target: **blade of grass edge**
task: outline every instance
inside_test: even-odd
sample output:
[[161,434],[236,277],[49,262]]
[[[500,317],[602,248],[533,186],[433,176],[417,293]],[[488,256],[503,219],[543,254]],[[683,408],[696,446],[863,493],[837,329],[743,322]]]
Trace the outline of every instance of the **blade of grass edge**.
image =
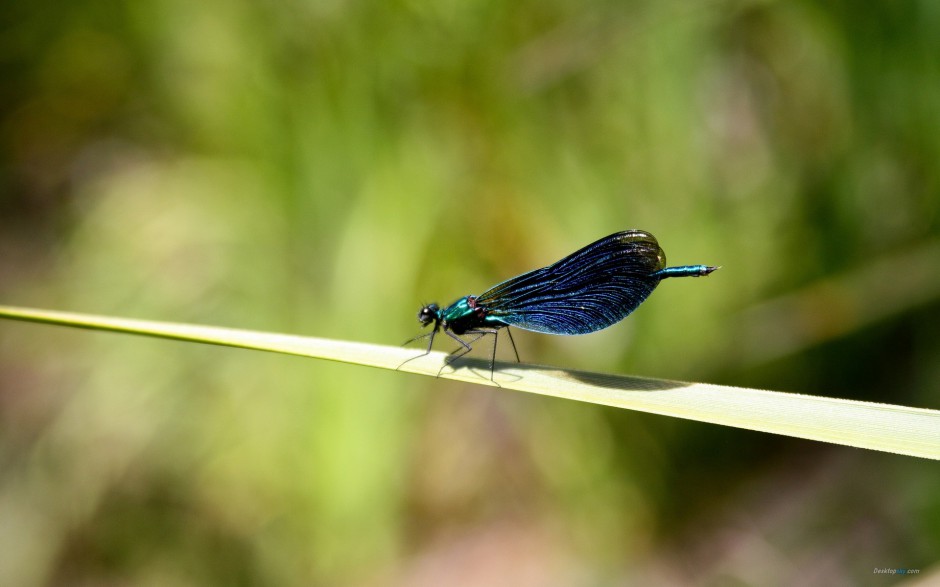
[[[727,386],[595,373],[532,365],[500,362],[497,366],[498,385],[503,388],[802,438],[932,459],[940,459],[940,411],[928,409]],[[435,352],[402,365],[403,361],[414,358],[420,351],[398,347],[216,327],[100,316],[67,312],[0,306],[0,318],[156,337],[296,355],[435,376],[444,364],[445,353]],[[489,378],[488,361],[471,359],[441,373],[439,377],[484,385],[495,385]]]

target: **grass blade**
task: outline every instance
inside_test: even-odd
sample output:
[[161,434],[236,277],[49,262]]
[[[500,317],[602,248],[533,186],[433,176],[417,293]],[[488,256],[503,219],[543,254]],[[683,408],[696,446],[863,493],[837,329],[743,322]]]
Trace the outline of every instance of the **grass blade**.
[[[844,445],[940,460],[940,411],[884,404],[726,386],[594,373],[525,364],[497,362],[497,382],[502,388],[539,394]],[[18,320],[187,341],[290,354],[389,369],[434,376],[438,374],[446,355],[438,351],[401,365],[421,352],[415,349],[215,327],[119,318],[4,306],[0,306],[0,317]],[[440,377],[484,385],[495,385],[489,379],[488,360],[468,359],[459,361],[455,369],[446,368]]]

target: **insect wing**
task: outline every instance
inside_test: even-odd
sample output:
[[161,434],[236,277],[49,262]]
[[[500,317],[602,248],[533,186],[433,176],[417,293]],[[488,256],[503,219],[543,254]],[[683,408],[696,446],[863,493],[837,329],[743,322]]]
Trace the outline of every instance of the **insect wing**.
[[665,267],[666,257],[654,236],[638,229],[610,235],[575,252],[550,266],[532,271],[503,282],[480,295],[475,301],[487,309],[489,316],[512,326],[543,333],[570,335],[584,334],[603,329],[625,318],[649,296],[661,279],[649,275]]

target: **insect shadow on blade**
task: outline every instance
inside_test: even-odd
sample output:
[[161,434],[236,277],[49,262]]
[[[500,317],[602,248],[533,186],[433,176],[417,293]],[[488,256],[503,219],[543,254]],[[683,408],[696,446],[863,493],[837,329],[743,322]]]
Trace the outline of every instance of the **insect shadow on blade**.
[[432,326],[432,330],[406,341],[405,345],[424,338],[430,338],[425,352],[405,361],[400,366],[430,353],[436,334],[441,331],[461,345],[448,356],[440,371],[472,350],[472,345],[485,336],[492,334],[494,341],[490,364],[490,380],[494,382],[495,357],[499,331],[505,327],[518,362],[519,358],[509,327],[556,335],[581,335],[604,329],[624,319],[646,299],[663,279],[675,277],[699,277],[708,275],[719,268],[715,266],[695,265],[667,267],[665,254],[652,234],[641,230],[627,230],[607,236],[573,253],[551,265],[525,273],[500,283],[478,296],[464,296],[443,309],[435,303],[424,305],[416,316],[423,327]]

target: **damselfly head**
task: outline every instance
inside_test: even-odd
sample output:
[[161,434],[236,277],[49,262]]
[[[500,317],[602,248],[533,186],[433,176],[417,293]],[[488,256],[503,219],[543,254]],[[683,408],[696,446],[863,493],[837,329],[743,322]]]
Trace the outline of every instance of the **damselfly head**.
[[423,327],[428,325],[438,319],[439,313],[439,306],[433,303],[423,306],[416,317]]

